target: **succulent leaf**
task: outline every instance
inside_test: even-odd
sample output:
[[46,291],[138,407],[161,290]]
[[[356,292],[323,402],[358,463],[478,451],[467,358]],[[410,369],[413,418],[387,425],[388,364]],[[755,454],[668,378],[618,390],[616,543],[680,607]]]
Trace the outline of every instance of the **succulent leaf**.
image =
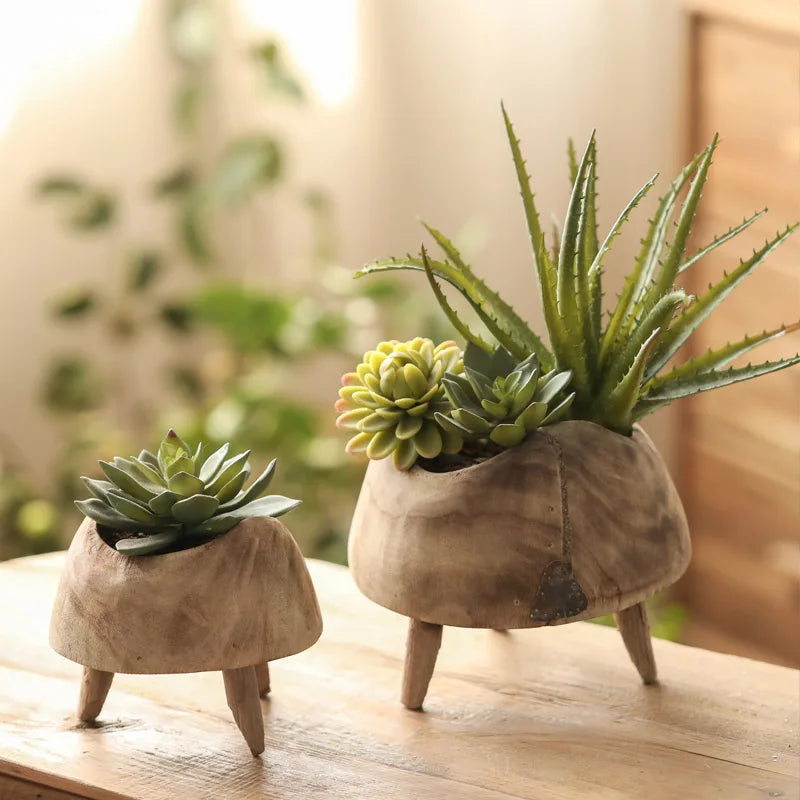
[[258,478],[245,488],[250,472],[247,462],[249,451],[226,459],[230,446],[226,444],[209,456],[207,447],[199,443],[192,456],[188,445],[171,430],[162,442],[157,455],[143,449],[138,456],[127,459],[116,457],[112,463],[101,461],[100,465],[109,480],[82,479],[95,497],[75,502],[83,514],[93,519],[100,525],[115,531],[149,534],[118,540],[116,549],[130,555],[147,555],[182,548],[192,542],[224,533],[242,520],[254,516],[278,516],[296,506],[300,501],[278,496],[261,497],[275,473],[276,460],[272,461]]

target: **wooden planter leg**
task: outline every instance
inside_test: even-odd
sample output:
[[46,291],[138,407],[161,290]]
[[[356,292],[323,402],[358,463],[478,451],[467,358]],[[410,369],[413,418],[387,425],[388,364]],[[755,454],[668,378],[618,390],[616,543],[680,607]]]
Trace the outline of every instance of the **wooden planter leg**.
[[648,685],[657,683],[657,670],[653,652],[648,619],[644,603],[639,603],[615,614],[617,624],[627,650],[644,683]]
[[401,700],[408,709],[418,709],[422,706],[435,665],[442,638],[442,626],[421,621],[414,619],[410,619],[407,641]]
[[81,684],[78,711],[78,718],[84,722],[93,722],[101,712],[115,673],[102,671],[84,666]]
[[259,698],[258,683],[255,667],[247,667],[222,671],[228,705],[232,712],[235,720],[254,756],[263,752],[265,748],[263,719]]
[[256,675],[258,683],[259,695],[262,699],[263,698],[270,693],[270,675],[268,662],[264,662],[255,666]]

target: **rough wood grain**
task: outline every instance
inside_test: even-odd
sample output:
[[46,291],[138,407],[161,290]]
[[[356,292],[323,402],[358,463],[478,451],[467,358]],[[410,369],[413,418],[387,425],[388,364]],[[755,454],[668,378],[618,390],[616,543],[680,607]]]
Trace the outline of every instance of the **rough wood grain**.
[[81,682],[77,715],[79,720],[85,722],[94,721],[101,712],[115,673],[96,670],[90,667],[84,667]]
[[322,623],[316,597],[302,555],[289,531],[275,518],[252,518],[241,523],[226,534],[196,548],[152,557],[128,557],[107,546],[97,534],[95,522],[87,518],[81,525],[70,547],[55,602],[50,631],[50,645],[64,657],[98,670],[119,673],[179,673],[247,667],[300,652],[313,644],[321,634]]
[[523,444],[475,466],[450,473],[431,473],[417,467],[406,473],[396,471],[388,460],[370,463],[354,515],[349,542],[349,561],[357,586],[373,601],[416,620],[455,626],[515,629],[561,623],[612,613],[635,604],[678,579],[689,563],[690,541],[682,506],[662,459],[645,433],[637,428],[632,437],[621,436],[588,422],[565,422],[535,434]]
[[647,685],[651,685],[657,682],[657,670],[651,641],[649,623],[644,603],[640,603],[622,610],[615,615],[617,624],[626,648],[643,681]]
[[271,688],[270,681],[269,666],[268,662],[264,662],[255,666],[255,671],[258,684],[258,692],[260,697],[265,698],[269,693]]
[[328,564],[309,562],[327,626],[317,646],[289,659],[269,663],[278,693],[264,705],[267,748],[260,760],[249,755],[231,718],[219,673],[156,676],[116,675],[110,717],[91,729],[74,725],[74,699],[81,668],[53,653],[47,646],[47,622],[63,557],[53,555],[0,564],[0,773],[97,800],[309,800],[334,797],[344,800],[511,800],[556,797],[560,800],[619,800],[644,796],[651,800],[759,800],[796,797],[798,781],[797,722],[800,709],[796,671],[655,640],[654,648],[662,673],[660,686],[645,688],[631,681],[628,659],[618,633],[605,627],[582,623],[500,635],[491,631],[451,628],[444,637],[437,664],[436,686],[422,714],[410,712],[395,700],[403,662],[403,638],[408,621],[363,598],[346,571]]
[[259,685],[254,666],[222,671],[227,702],[237,724],[254,756],[264,752],[264,728],[263,719],[259,697]]
[[442,626],[410,619],[408,630],[401,696],[401,702],[409,709],[415,710],[421,708],[425,698],[430,680],[433,673],[442,638]]

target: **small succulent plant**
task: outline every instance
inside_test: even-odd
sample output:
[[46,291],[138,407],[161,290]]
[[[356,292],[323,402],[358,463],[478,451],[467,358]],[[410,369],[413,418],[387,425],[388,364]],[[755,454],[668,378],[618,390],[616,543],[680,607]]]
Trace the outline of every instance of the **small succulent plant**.
[[443,429],[461,437],[466,441],[488,440],[504,448],[512,447],[523,441],[527,435],[540,427],[559,421],[566,413],[574,399],[574,392],[565,396],[564,391],[572,376],[569,371],[559,372],[552,370],[544,375],[540,375],[538,359],[534,353],[518,364],[511,354],[500,345],[490,354],[471,342],[466,347],[463,359],[463,375],[447,373],[442,380],[445,392],[452,406],[452,411],[435,413],[436,420]]
[[519,142],[504,108],[505,125],[522,199],[549,339],[549,348],[504,299],[476,276],[452,242],[436,229],[425,226],[444,254],[443,261],[429,259],[424,248],[419,257],[391,258],[366,266],[357,275],[401,269],[424,271],[447,318],[465,339],[490,353],[492,347],[457,316],[438,283],[446,280],[461,294],[493,337],[519,362],[535,354],[543,370],[571,371],[571,389],[576,393],[568,417],[591,421],[628,435],[635,420],[680,398],[768,374],[800,363],[800,354],[771,362],[741,366],[729,366],[757,346],[800,328],[800,323],[776,327],[708,351],[675,366],[670,365],[692,333],[744,279],[799,227],[800,223],[789,225],[694,298],[675,285],[677,279],[705,256],[752,225],[765,213],[761,210],[691,254],[687,250],[692,225],[717,144],[717,137],[683,169],[660,199],[615,306],[604,321],[602,280],[605,262],[612,245],[633,210],[653,187],[656,177],[646,182],[622,211],[603,241],[597,237],[596,145],[593,133],[580,160],[570,145],[569,158],[572,190],[562,231],[548,243],[543,232]]
[[462,369],[460,348],[451,340],[436,345],[429,339],[418,337],[408,342],[390,341],[380,343],[375,350],[367,352],[357,370],[343,376],[336,408],[339,413],[337,427],[356,432],[345,447],[348,453],[364,452],[371,459],[378,460],[392,456],[395,467],[402,470],[410,469],[419,457],[433,458],[442,453],[457,453],[462,447],[462,438],[458,433],[440,428],[435,419],[435,414],[450,408],[442,383],[446,371],[457,375]]
[[228,458],[229,445],[225,444],[214,452],[200,443],[194,451],[171,429],[162,442],[156,454],[143,449],[138,457],[125,458],[115,457],[112,462],[99,461],[107,480],[82,479],[95,497],[75,502],[80,511],[111,531],[138,534],[116,541],[116,549],[129,555],[149,555],[177,549],[223,534],[245,519],[258,516],[277,517],[297,506],[300,501],[277,495],[261,497],[274,475],[276,460],[272,461],[258,478],[244,488],[251,471],[248,462],[249,451]]

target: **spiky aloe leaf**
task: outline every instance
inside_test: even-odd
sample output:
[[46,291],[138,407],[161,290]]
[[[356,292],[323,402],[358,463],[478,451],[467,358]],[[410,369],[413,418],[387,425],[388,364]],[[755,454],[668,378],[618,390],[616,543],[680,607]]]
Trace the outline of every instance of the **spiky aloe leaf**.
[[600,349],[600,360],[604,364],[609,353],[617,342],[623,338],[622,331],[626,327],[643,290],[649,283],[656,268],[676,202],[678,196],[690,178],[705,153],[704,149],[692,159],[671,184],[667,192],[660,198],[657,210],[650,222],[632,270],[626,277],[616,305],[603,336]]
[[116,549],[123,554],[130,556],[144,556],[163,552],[178,543],[181,537],[181,532],[177,528],[143,536],[123,539],[116,543]]
[[733,238],[746,229],[766,213],[767,209],[756,212],[753,216],[744,219],[742,223],[737,226],[729,228],[727,232],[719,236],[715,236],[711,242],[698,250],[689,258],[684,261],[678,269],[678,273],[681,273],[703,258],[715,249]]
[[686,307],[664,334],[647,367],[646,377],[653,377],[677,352],[686,340],[699,325],[764,259],[790,236],[799,227],[800,222],[789,226],[752,255],[749,259],[740,262],[738,266],[715,284],[711,285],[705,293],[697,297],[693,303]]
[[512,307],[482,281],[476,277],[452,242],[439,231],[423,222],[424,226],[456,268],[477,286],[482,297],[473,306],[484,323],[500,344],[521,360],[531,352],[536,352],[541,361],[552,361],[552,355],[543,343],[518,316]]
[[578,165],[576,152],[573,139],[569,137],[567,147],[568,166],[570,187],[574,186],[578,173]]
[[783,325],[775,329],[750,336],[745,336],[741,340],[713,349],[709,348],[703,355],[691,358],[682,364],[676,366],[667,373],[650,379],[643,387],[643,394],[650,392],[657,392],[663,386],[677,380],[693,377],[712,370],[718,370],[726,366],[736,359],[762,344],[800,329],[800,321],[788,326]]
[[422,246],[420,255],[430,286],[439,305],[452,325],[465,340],[472,343],[486,352],[491,352],[492,346],[481,337],[470,329],[459,317],[457,313],[450,304],[440,286],[431,268],[425,248]]
[[676,311],[686,299],[685,291],[681,290],[675,290],[662,297],[643,319],[638,321],[631,334],[617,351],[610,354],[608,364],[604,371],[603,382],[600,389],[601,394],[611,392],[629,370],[640,352],[644,343],[649,340],[654,330],[666,331],[670,321]]
[[641,385],[647,357],[662,330],[656,328],[650,335],[647,340],[643,342],[634,360],[629,369],[619,382],[605,397],[600,408],[599,422],[606,427],[625,433],[630,431],[633,421],[633,410],[639,398]]
[[699,374],[682,377],[661,385],[657,391],[652,391],[642,397],[635,409],[635,418],[639,418],[675,400],[696,394],[776,372],[800,363],[800,353],[789,358],[736,368],[732,367],[724,371],[710,370]]
[[220,504],[218,498],[207,495],[201,494],[197,494],[177,502],[172,506],[171,512],[175,519],[185,524],[194,525],[208,519],[214,515]]
[[707,177],[711,162],[720,137],[716,133],[705,151],[690,185],[684,202],[675,224],[671,241],[668,243],[657,278],[647,292],[648,299],[644,299],[646,307],[653,307],[657,300],[672,288],[679,271],[699,202]]
[[[568,331],[558,312],[556,272],[548,255],[526,167],[521,151],[519,140],[516,136],[511,122],[503,104],[501,106],[505,126],[521,196],[531,244],[533,258],[537,273],[543,310],[552,348],[556,350],[560,344],[567,339]],[[539,357],[544,369],[551,369],[555,362]]]

